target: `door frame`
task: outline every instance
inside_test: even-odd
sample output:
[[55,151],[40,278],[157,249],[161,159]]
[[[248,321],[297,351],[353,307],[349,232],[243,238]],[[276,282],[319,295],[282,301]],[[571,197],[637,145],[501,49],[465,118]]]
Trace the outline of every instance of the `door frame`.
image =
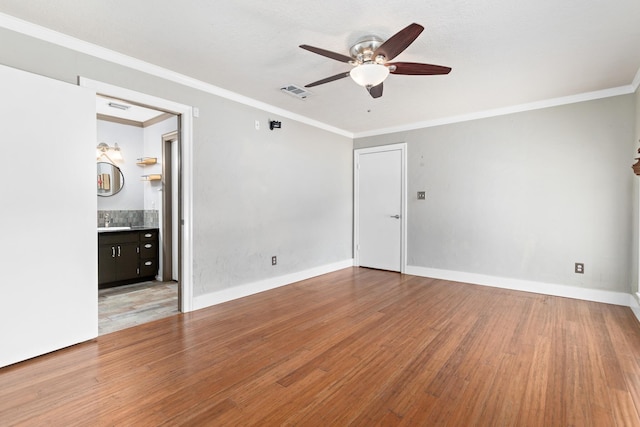
[[[163,185],[162,192],[162,216],[163,220],[161,225],[163,238],[162,247],[162,271],[160,275],[164,281],[171,281],[174,275],[173,268],[173,258],[180,256],[173,251],[174,232],[173,228],[174,223],[173,218],[174,214],[173,203],[174,194],[173,181],[174,162],[177,162],[177,177],[179,182],[179,158],[174,159],[172,153],[172,144],[178,144],[178,154],[180,145],[179,132],[178,130],[162,135],[162,181]],[[179,189],[180,185],[178,181],[178,191],[177,200],[180,201]],[[179,295],[179,302],[181,299],[181,295]],[[179,235],[177,239],[179,242]]]
[[387,145],[358,149],[354,149],[354,230],[353,243],[354,265],[360,266],[359,257],[360,226],[359,222],[360,202],[360,194],[359,190],[360,184],[359,167],[361,155],[382,152],[399,150],[401,153],[401,187],[400,192],[401,196],[400,219],[401,223],[400,268],[400,273],[404,274],[406,270],[407,234],[407,143],[398,143]]
[[180,304],[180,312],[186,312],[193,311],[193,233],[192,229],[193,205],[193,107],[168,100],[106,83],[93,80],[80,76],[78,80],[78,85],[93,89],[98,94],[127,101],[171,113],[179,116],[179,133],[180,149],[179,158],[180,166],[179,170],[180,180],[180,204],[179,257],[179,282],[181,299]]

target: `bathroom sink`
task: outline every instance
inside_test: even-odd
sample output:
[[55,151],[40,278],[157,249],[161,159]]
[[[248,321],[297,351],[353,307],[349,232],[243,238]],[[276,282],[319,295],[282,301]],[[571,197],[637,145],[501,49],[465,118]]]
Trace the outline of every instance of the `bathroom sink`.
[[113,226],[111,227],[98,227],[97,230],[99,232],[118,231],[129,230],[132,228],[128,226]]

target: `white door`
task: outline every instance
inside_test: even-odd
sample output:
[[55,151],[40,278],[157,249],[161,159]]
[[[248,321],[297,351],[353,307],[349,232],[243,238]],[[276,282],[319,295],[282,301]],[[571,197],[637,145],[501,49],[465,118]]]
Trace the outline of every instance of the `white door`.
[[0,216],[0,262],[2,266],[2,283],[0,291],[0,366],[4,366],[94,338],[98,335],[97,289],[96,170],[96,132],[95,91],[0,65],[0,128],[2,132],[2,163],[0,167],[0,198],[2,205]]
[[354,157],[355,163],[356,224],[355,249],[356,265],[373,268],[400,272],[404,270],[404,232],[405,226],[404,185],[405,143],[396,145],[357,150]]

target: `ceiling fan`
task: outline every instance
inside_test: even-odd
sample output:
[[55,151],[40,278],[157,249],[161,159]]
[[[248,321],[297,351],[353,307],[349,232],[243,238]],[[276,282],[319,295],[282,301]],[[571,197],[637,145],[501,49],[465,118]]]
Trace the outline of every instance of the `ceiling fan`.
[[451,71],[450,67],[429,64],[408,62],[388,62],[405,50],[418,36],[425,29],[420,24],[412,23],[385,41],[375,36],[368,36],[360,40],[349,49],[350,56],[303,44],[298,47],[341,62],[350,63],[354,67],[349,71],[334,75],[306,85],[304,87],[312,87],[351,76],[356,83],[365,87],[373,98],[378,98],[382,96],[383,88],[383,82],[389,74],[408,75],[438,75],[447,74]]

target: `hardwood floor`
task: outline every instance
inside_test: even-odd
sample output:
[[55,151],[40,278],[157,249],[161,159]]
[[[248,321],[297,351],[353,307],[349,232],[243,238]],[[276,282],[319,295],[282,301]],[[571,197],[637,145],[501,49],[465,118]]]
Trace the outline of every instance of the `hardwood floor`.
[[103,426],[209,425],[222,426],[246,425],[363,426],[383,425],[432,426],[640,426],[640,325],[629,308],[357,268],[351,268],[191,313],[181,314],[106,335],[96,340],[0,369],[0,425]]

